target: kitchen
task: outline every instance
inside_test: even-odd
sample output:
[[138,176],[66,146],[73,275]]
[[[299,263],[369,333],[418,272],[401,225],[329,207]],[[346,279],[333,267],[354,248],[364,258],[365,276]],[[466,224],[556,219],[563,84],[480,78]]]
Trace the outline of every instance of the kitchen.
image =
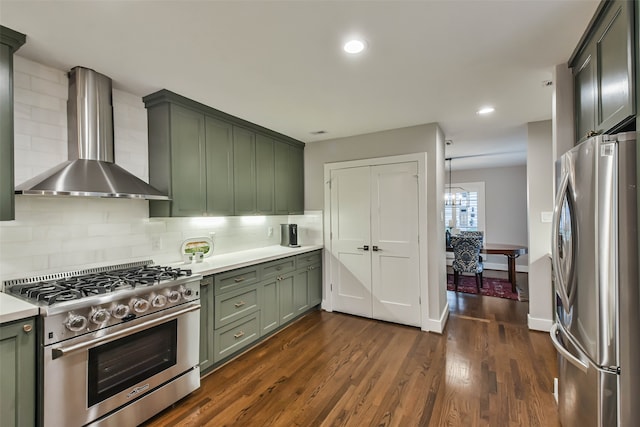
[[[279,228],[281,223],[297,223],[301,231],[301,244],[306,245],[322,245],[322,206],[317,204],[318,198],[314,198],[312,204],[305,203],[305,207],[317,209],[300,214],[250,219],[226,216],[224,224],[214,217],[196,221],[178,218],[148,218],[146,201],[113,200],[37,199],[18,196],[15,201],[18,221],[2,226],[2,277],[20,277],[26,271],[33,273],[69,270],[76,266],[89,267],[109,261],[132,260],[151,258],[161,264],[177,262],[176,249],[187,239],[203,236],[215,240],[215,255],[279,244]],[[67,69],[51,67],[19,57],[19,50],[14,66],[24,74],[16,79],[17,93],[31,98],[32,87],[26,88],[27,84],[45,88],[47,102],[57,94],[58,117],[45,119],[45,123],[31,128],[45,128],[53,133],[27,140],[18,138],[17,150],[23,149],[22,155],[16,155],[16,161],[24,161],[16,166],[16,184],[24,181],[42,170],[66,160],[64,131],[67,118],[60,118],[66,113],[66,85],[65,81]],[[147,156],[146,126],[146,111],[140,97],[121,90],[114,90],[115,151],[117,163],[145,180],[149,178],[148,166],[144,162]],[[418,126],[406,131],[432,138],[437,132],[434,126]],[[429,151],[424,145],[418,150],[408,142],[405,147],[397,148],[394,153],[383,152],[375,155],[401,154],[397,150]],[[433,301],[441,301],[444,290],[430,289]],[[435,302],[433,317],[437,321],[444,308]],[[36,142],[52,143],[42,154],[30,147],[43,147]],[[429,269],[432,283],[438,283],[438,268]],[[305,193],[317,194],[319,190],[317,184],[305,189]],[[437,168],[432,168],[434,180],[430,180],[436,188]],[[419,138],[408,136],[404,141],[415,141]],[[53,85],[43,84],[43,80],[57,82]],[[305,176],[305,181],[312,181],[318,178]],[[399,132],[392,132],[386,135],[397,137]],[[19,118],[20,110],[19,106],[15,114]],[[24,245],[25,236],[31,241]],[[28,103],[28,99],[22,99],[23,105]],[[434,248],[442,246],[434,242]],[[17,134],[25,135],[24,129]]]

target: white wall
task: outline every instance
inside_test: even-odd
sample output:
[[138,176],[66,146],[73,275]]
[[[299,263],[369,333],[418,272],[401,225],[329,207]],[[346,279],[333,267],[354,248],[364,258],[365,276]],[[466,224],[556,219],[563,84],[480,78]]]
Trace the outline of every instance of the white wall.
[[[527,168],[525,164],[519,166],[453,171],[451,175],[452,183],[475,182],[485,182],[485,241],[491,243],[500,243],[527,246],[528,242],[527,231]],[[486,257],[487,268],[507,270],[507,261],[505,256],[499,255],[490,255]],[[528,255],[518,257],[517,262],[518,271],[527,271]]]
[[[56,271],[65,271],[88,267],[151,259],[162,264],[180,261],[180,247],[185,239],[195,237],[209,237],[209,232],[215,232],[215,247],[213,255],[279,244],[279,223],[299,223],[301,244],[317,244],[322,242],[322,212],[308,212],[304,215],[292,216],[205,218],[148,218],[148,201],[140,200],[64,197],[16,196],[16,220],[0,222],[0,281]],[[68,83],[66,73],[25,59],[16,55],[14,59],[15,99],[15,183],[20,183],[62,162],[67,160],[67,135],[66,106]],[[147,114],[140,97],[120,91],[113,90],[115,161],[143,180],[148,181],[147,130]],[[272,236],[267,235],[270,227],[274,230]]]
[[305,208],[309,210],[324,210],[324,163],[416,153],[427,152],[427,201],[428,205],[427,222],[428,256],[429,308],[429,318],[432,326],[430,330],[441,332],[448,312],[446,294],[446,274],[443,212],[444,164],[444,135],[436,123],[428,124],[306,144],[305,152]]
[[528,202],[529,219],[528,223],[529,277],[529,316],[528,320],[529,328],[538,330],[549,331],[553,321],[553,293],[551,281],[551,222],[542,222],[541,217],[542,212],[552,212],[554,203],[553,178],[553,160],[552,129],[551,120],[528,123],[527,164]]

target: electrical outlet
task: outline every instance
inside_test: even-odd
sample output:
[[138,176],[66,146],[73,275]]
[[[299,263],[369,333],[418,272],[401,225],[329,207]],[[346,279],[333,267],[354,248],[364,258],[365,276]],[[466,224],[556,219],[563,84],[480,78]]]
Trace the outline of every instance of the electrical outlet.
[[272,237],[273,235],[273,227],[268,227],[267,234],[268,237]]
[[161,237],[157,236],[153,237],[152,238],[151,245],[151,249],[154,250],[161,250],[162,248],[162,241]]

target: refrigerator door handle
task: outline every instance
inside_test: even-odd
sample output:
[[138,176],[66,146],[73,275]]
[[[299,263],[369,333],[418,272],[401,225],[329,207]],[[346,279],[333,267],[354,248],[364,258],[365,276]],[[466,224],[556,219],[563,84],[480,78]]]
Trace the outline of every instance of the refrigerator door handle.
[[571,303],[566,288],[566,284],[562,275],[560,263],[558,255],[559,241],[559,237],[560,218],[562,211],[562,202],[569,185],[569,177],[567,173],[563,177],[556,196],[555,207],[553,215],[552,234],[552,243],[553,247],[552,254],[552,263],[554,271],[554,275],[556,280],[556,289],[564,306],[567,310]]
[[588,364],[582,361],[569,352],[560,342],[557,337],[558,330],[558,325],[554,324],[550,330],[550,334],[552,342],[557,351],[564,357],[573,365],[582,371],[586,373],[589,367]]

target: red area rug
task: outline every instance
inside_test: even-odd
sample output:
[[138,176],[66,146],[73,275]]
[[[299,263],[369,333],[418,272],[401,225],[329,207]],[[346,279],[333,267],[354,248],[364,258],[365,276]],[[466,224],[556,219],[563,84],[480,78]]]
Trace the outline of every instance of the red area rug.
[[[515,300],[519,300],[517,292],[512,292],[511,283],[505,279],[483,277],[483,286],[480,290],[481,295],[497,297]],[[462,292],[472,294],[477,294],[475,276],[468,276],[464,275],[459,278],[458,292]],[[454,291],[453,276],[452,274],[448,274],[447,279],[447,290]]]

